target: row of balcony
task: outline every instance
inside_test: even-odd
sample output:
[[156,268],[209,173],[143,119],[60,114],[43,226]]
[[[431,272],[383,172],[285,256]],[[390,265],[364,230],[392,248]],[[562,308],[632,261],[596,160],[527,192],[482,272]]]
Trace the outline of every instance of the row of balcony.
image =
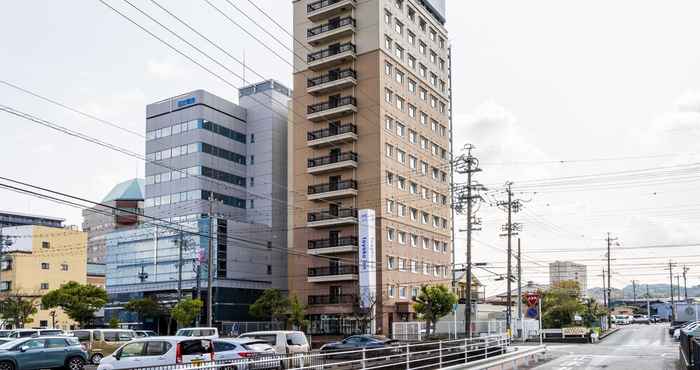
[[332,182],[308,186],[307,199],[310,200],[325,200],[338,199],[351,196],[356,196],[358,191],[357,185],[357,181],[353,180],[342,180],[340,181]]
[[354,252],[358,250],[358,238],[355,236],[345,236],[331,239],[325,239],[309,240],[307,253],[311,255],[329,254],[340,253]]
[[354,152],[350,151],[347,152],[312,158],[307,159],[307,173],[312,174],[318,174],[340,170],[356,168],[358,164],[358,155]]
[[359,271],[358,266],[354,265],[337,265],[335,266],[314,267],[308,268],[307,280],[310,282],[329,282],[340,281],[357,280]]
[[356,296],[349,294],[340,294],[336,295],[312,295],[308,296],[308,305],[315,305],[338,304],[352,304],[356,303]]
[[348,115],[357,112],[357,102],[355,97],[351,96],[346,96],[342,97],[329,97],[328,101],[317,103],[307,106],[307,118],[311,121],[319,121],[333,119]]
[[307,17],[313,21],[318,21],[347,11],[355,7],[356,0],[319,0],[307,4]]
[[327,42],[353,34],[355,32],[356,22],[354,18],[350,17],[346,17],[342,18],[333,18],[324,24],[316,26],[307,30],[307,42],[315,46],[323,42]]
[[347,63],[355,59],[356,59],[356,45],[350,42],[330,45],[328,47],[307,55],[307,65],[309,69],[317,71],[341,64]]
[[357,208],[331,208],[331,209],[307,213],[307,226],[317,228],[331,227],[357,224],[358,220]]
[[312,131],[307,133],[307,145],[311,147],[320,147],[334,145],[345,142],[355,141],[358,139],[357,130],[357,126],[353,124],[348,124],[340,125],[333,123],[327,128]]
[[346,69],[338,70],[330,70],[326,74],[307,79],[307,92],[313,95],[327,94],[336,91],[357,85],[357,76],[356,71],[350,68]]

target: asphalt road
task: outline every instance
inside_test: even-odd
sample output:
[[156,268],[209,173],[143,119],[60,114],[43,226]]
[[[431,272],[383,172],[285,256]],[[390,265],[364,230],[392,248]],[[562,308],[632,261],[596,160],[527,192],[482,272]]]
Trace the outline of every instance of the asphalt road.
[[678,343],[673,340],[667,331],[668,324],[654,324],[650,325],[636,324],[626,326],[595,344],[555,344],[549,345],[549,353],[551,360],[539,366],[532,368],[538,370],[590,370],[597,369],[624,370],[682,370],[679,360]]

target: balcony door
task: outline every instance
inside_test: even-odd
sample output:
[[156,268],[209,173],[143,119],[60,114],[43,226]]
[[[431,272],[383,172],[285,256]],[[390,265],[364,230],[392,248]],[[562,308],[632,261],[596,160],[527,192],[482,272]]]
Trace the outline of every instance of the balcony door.
[[342,295],[342,287],[340,286],[330,286],[329,289],[329,303],[333,304],[342,303],[340,302],[340,298]]
[[341,95],[337,94],[336,95],[332,95],[328,97],[328,99],[329,109],[338,107],[340,103]]
[[329,191],[334,191],[338,190],[338,188],[341,178],[341,176],[330,176],[329,179]]
[[339,242],[339,231],[337,230],[333,230],[329,231],[329,246],[332,247],[338,246]]
[[338,275],[340,271],[340,262],[338,259],[332,258],[334,259],[329,259],[329,271],[330,275]]
[[340,69],[336,68],[335,68],[328,71],[328,75],[329,81],[334,81],[338,79],[340,75]]
[[335,43],[330,45],[329,44],[328,49],[329,55],[331,55],[338,54],[340,51],[340,45],[339,43]]
[[337,217],[339,213],[339,205],[337,204],[331,203],[333,204],[329,204],[329,215],[333,217]]
[[331,30],[339,27],[340,23],[340,17],[335,17],[328,20],[328,29]]
[[341,152],[340,148],[334,148],[330,150],[329,154],[330,158],[330,162],[333,163],[338,162],[340,158]]
[[338,121],[330,121],[328,125],[329,132],[329,136],[333,136],[338,135],[340,127],[340,122]]

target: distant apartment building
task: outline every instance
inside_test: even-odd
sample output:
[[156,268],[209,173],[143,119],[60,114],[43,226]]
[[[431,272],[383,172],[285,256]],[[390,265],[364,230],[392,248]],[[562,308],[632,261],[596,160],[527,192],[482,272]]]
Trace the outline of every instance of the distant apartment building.
[[[290,293],[297,295],[308,305],[309,333],[313,335],[347,335],[363,330],[390,335],[393,322],[416,319],[411,302],[422,284],[449,284],[452,248],[450,194],[450,59],[448,35],[445,26],[445,0],[295,0],[293,18],[296,58],[294,65],[293,132],[290,168],[293,173],[293,217],[290,228],[294,230],[289,261]],[[358,326],[358,313],[366,317],[369,311],[374,321],[369,329]]]
[[104,264],[106,252],[106,242],[105,237],[114,230],[135,228],[141,223],[142,217],[138,215],[143,214],[144,189],[144,179],[132,179],[116,185],[101,202],[100,204],[82,211],[83,221],[82,230],[88,233],[87,259],[88,263]]
[[51,227],[63,227],[63,223],[66,219],[60,218],[28,214],[20,213],[16,212],[0,211],[0,228],[12,226],[31,225],[39,225]]
[[569,280],[578,281],[581,295],[585,295],[587,291],[587,266],[568,261],[556,261],[549,264],[549,268],[550,286],[560,282]]
[[[70,281],[85,284],[87,275],[86,268],[86,252],[87,234],[73,229],[31,225],[4,227],[0,231],[5,237],[9,237],[12,243],[4,247],[0,270],[0,298],[8,296],[20,296],[34,301],[39,311],[32,318],[32,322],[26,327],[36,327],[70,329],[77,325],[59,308],[49,310],[41,308],[39,304],[42,296],[52,290]],[[19,327],[18,323],[4,322],[5,327]],[[50,315],[53,310],[55,316]]]
[[[251,319],[247,308],[267,288],[287,289],[287,141],[288,107],[291,91],[277,81],[269,80],[240,89],[238,105],[200,89],[148,105],[146,109],[146,152],[147,158],[143,225],[134,230],[112,232],[107,240],[106,283],[112,302],[105,315],[126,315],[115,308],[129,299],[145,296],[171,302],[176,298],[179,281],[185,295],[205,297],[207,288],[209,235],[212,235],[214,321],[221,322]],[[178,267],[180,245],[183,245],[182,278]]]

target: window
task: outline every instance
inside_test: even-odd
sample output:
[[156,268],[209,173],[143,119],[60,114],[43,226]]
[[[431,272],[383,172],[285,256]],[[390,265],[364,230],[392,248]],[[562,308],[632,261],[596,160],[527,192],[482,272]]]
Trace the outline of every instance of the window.
[[444,59],[440,58],[439,61],[439,67],[441,71],[444,71],[445,69],[445,63]]
[[423,88],[420,88],[419,92],[419,96],[421,100],[426,101],[427,101],[427,90]]
[[[142,356],[143,352],[144,352],[144,348],[147,342],[137,342],[131,343],[125,345],[119,352],[119,357],[121,358],[138,357]],[[106,336],[105,337],[105,341],[107,341]],[[104,333],[107,334],[107,332]]]
[[409,78],[408,81],[408,88],[409,92],[414,93],[416,92],[417,84],[416,82]]
[[401,190],[406,190],[406,180],[404,177],[398,176],[398,180],[397,185],[398,183],[398,188]]
[[430,75],[430,82],[432,86],[436,87],[438,86],[437,79],[437,75],[431,72]]
[[267,265],[267,275],[272,275],[272,267],[271,265]]
[[411,21],[415,21],[415,14],[416,14],[414,9],[410,7],[408,7],[408,16]]
[[385,89],[385,101],[389,103],[392,101],[393,94],[391,90],[387,89]]
[[427,175],[428,169],[429,166],[427,162],[421,161],[421,174],[423,175]]
[[440,125],[439,129],[439,133],[441,137],[442,136],[445,137],[446,135],[446,127],[444,125]]
[[412,55],[408,54],[407,60],[408,58],[408,65],[412,68],[410,69],[415,69],[416,67],[416,59]]
[[429,216],[427,212],[421,212],[421,223],[424,224],[428,224]]
[[0,283],[0,291],[7,291],[11,290],[11,282],[9,281],[3,281],[1,282]]
[[397,159],[400,163],[405,164],[406,157],[406,153],[403,150],[397,149]]
[[412,221],[416,221],[417,219],[418,212],[417,209],[413,208],[411,208],[410,211],[410,217]]
[[389,144],[386,144],[385,147],[386,156],[389,157],[393,157],[393,146]]
[[385,47],[387,50],[391,50],[392,48],[392,39],[390,37],[386,36],[385,39]]
[[397,94],[396,99],[396,107],[401,111],[405,110],[404,109],[404,99],[400,97]]
[[425,187],[421,187],[421,198],[423,199],[427,199],[429,198],[428,194],[430,191],[429,189]]
[[439,45],[441,49],[444,49],[445,45],[445,40],[441,37],[439,37]]
[[402,10],[403,6],[403,0],[395,0],[395,4],[398,9]]
[[441,80],[439,82],[440,87],[440,91],[444,93],[446,92],[446,85],[445,81]]
[[48,290],[49,288],[49,284],[47,283],[41,283],[40,288],[42,290]]
[[390,270],[392,270],[396,268],[396,266],[395,257],[391,256],[387,256],[387,268]]
[[255,135],[256,134],[252,133],[250,135],[250,143],[255,143]]
[[255,159],[254,155],[251,155],[250,158],[250,165],[254,165],[255,163]]
[[409,142],[413,143],[411,144],[416,144],[417,142],[417,135],[416,131],[412,130],[409,129]]
[[430,36],[430,40],[432,41],[436,41],[437,34],[435,30],[431,28],[430,29],[430,33],[429,31]]
[[426,32],[427,24],[423,18],[421,16],[419,19],[419,27],[420,27],[422,32]]
[[417,194],[418,192],[418,187],[417,183],[413,182],[411,182],[409,187],[411,195],[412,194]]
[[433,180],[439,180],[439,170],[437,168],[433,167],[432,170],[432,176]]
[[398,234],[398,240],[399,244],[404,245],[406,244],[406,233],[402,231],[399,231]]
[[254,199],[250,199],[250,207],[248,208],[252,209],[256,207],[255,206]]
[[396,20],[395,23],[395,32],[402,35],[403,33],[403,25],[400,21]]
[[437,107],[437,101],[438,101],[436,97],[432,95],[431,94],[431,99],[430,103],[432,108],[436,109]]
[[[397,212],[399,217],[405,217],[405,213],[406,207],[405,205],[401,203],[397,203]],[[399,240],[401,240],[401,235],[399,235]],[[405,239],[405,234],[404,237]]]
[[427,67],[422,64],[420,64],[419,69],[419,75],[424,78],[428,77],[427,76]]
[[430,50],[430,59],[429,59],[431,63],[436,64],[437,64],[437,55],[434,51]]
[[[394,211],[394,201],[392,200],[388,200],[388,198],[386,202],[387,204],[387,212],[389,213],[393,213]],[[393,229],[389,229],[392,231],[393,233]]]
[[398,261],[398,267],[399,271],[405,271],[406,269],[406,260],[403,258],[399,258]]
[[422,237],[422,248],[424,249],[428,249],[429,247],[429,245],[430,239],[424,237],[423,239]]
[[415,45],[415,34],[409,30],[407,33],[408,37],[407,37],[409,42],[411,45]]
[[448,244],[447,242],[443,242],[442,245],[442,251],[443,253],[447,253],[448,251]]
[[[410,235],[411,245],[412,247],[416,248],[418,244],[418,236],[414,234],[412,234]],[[413,262],[415,262],[414,260]],[[414,270],[413,272],[415,272]]]
[[417,287],[412,287],[411,292],[412,290],[412,296],[415,300],[415,297],[418,297],[419,292],[419,288]]
[[404,78],[404,73],[400,71],[397,69],[395,73],[395,79],[397,83],[402,84],[403,84]]
[[447,173],[443,171],[441,171],[441,181],[443,182],[447,182]]
[[429,141],[426,137],[422,136],[421,135],[420,142],[420,148],[426,150],[428,149]]
[[433,251],[435,252],[439,252],[441,249],[441,245],[439,241],[433,240]]
[[442,226],[443,229],[447,229],[448,227],[448,223],[446,218],[441,218],[441,222]]
[[385,129],[386,129],[390,131],[393,129],[393,120],[391,117],[387,116],[385,116]]
[[392,74],[393,66],[391,63],[387,62],[385,62],[385,74],[390,76]]
[[50,242],[48,241],[42,241],[42,248],[45,249],[49,249],[50,247]]
[[385,10],[384,16],[384,20],[386,24],[390,24],[392,16],[390,12]]
[[404,299],[406,298],[406,292],[407,290],[405,286],[401,286],[400,288],[399,286],[399,298]]
[[49,263],[43,262],[45,263],[41,263],[41,269],[48,270],[50,268]]
[[433,155],[436,156],[440,155],[439,154],[439,146],[437,144],[433,143],[431,146],[431,150]]
[[250,187],[254,187],[254,177],[250,177],[249,180],[249,185]]
[[426,44],[422,41],[420,41],[419,44],[419,52],[424,55],[426,55]]
[[400,60],[403,60],[403,55],[404,51],[402,47],[398,45],[395,45],[395,57]]
[[411,170],[416,170],[417,164],[417,158],[413,156],[409,156],[409,166]]
[[405,134],[405,125],[402,124],[397,122],[396,127],[396,134],[399,136],[403,137]]
[[416,117],[416,107],[411,104],[408,104],[408,111],[409,117],[414,118]]
[[431,129],[433,132],[437,132],[438,130],[438,125],[439,125],[437,121],[435,120],[431,120]]
[[387,184],[392,185],[393,183],[393,177],[394,179],[393,173],[387,171],[386,176],[387,180]]
[[68,271],[69,269],[69,268],[68,264],[63,263],[62,265],[61,263],[61,270],[64,271]]
[[387,293],[390,298],[393,298],[395,295],[395,287],[393,286],[388,286],[388,290]]
[[433,227],[435,228],[439,228],[440,226],[440,218],[437,216],[433,216]]

